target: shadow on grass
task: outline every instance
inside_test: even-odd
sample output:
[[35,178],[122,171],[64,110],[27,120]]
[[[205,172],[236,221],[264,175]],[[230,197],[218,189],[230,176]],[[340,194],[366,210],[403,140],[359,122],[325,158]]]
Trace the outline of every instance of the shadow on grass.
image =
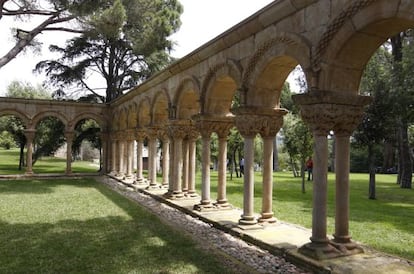
[[[93,180],[62,180],[58,184],[46,181],[41,186],[42,194],[53,190],[53,186],[68,185],[94,187],[109,200],[127,213],[127,215],[102,217],[83,220],[74,219],[62,220],[55,223],[10,223],[0,222],[0,240],[2,244],[0,248],[0,273],[222,273],[226,271],[217,260],[195,248],[194,242],[172,229],[162,224],[158,218],[125,198]],[[26,188],[18,184],[19,191],[26,191],[38,186],[39,182],[23,181],[30,186]],[[11,185],[6,185],[6,189],[0,188],[0,194],[8,190]],[[5,182],[0,182],[3,188]]]
[[0,194],[45,194],[54,192],[55,187],[64,185],[68,186],[85,187],[95,187],[95,183],[91,183],[89,180],[81,179],[58,179],[58,184],[56,178],[52,178],[50,179],[44,179],[38,180],[34,179],[28,180],[0,180]]

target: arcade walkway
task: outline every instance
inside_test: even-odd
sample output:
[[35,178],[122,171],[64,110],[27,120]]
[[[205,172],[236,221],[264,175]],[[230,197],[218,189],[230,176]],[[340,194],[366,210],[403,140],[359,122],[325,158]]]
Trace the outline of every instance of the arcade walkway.
[[[239,238],[247,242],[266,250],[275,255],[284,257],[288,261],[307,271],[318,273],[328,273],[387,274],[391,273],[398,274],[405,274],[414,273],[414,262],[375,251],[365,246],[363,246],[365,253],[333,259],[317,261],[304,256],[297,252],[297,248],[308,242],[311,235],[311,230],[292,224],[281,222],[275,224],[242,226],[238,222],[243,210],[235,208],[224,210],[200,211],[193,210],[193,206],[200,198],[175,200],[165,199],[163,196],[167,190],[163,189],[146,189],[146,186],[139,187],[131,185],[114,177],[100,177],[100,181],[117,187],[117,191],[125,196],[130,197],[136,191],[143,194],[148,195],[157,201],[179,210],[216,228]],[[287,273],[298,273],[292,271]]]

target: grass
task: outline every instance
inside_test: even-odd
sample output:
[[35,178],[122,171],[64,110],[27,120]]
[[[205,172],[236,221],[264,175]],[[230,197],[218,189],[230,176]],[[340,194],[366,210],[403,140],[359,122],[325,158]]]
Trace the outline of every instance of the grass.
[[[396,175],[377,175],[376,189],[377,193],[377,200],[368,200],[368,174],[350,174],[350,233],[353,239],[381,251],[414,260],[414,191],[410,189],[401,189],[396,183]],[[301,193],[301,178],[293,178],[292,174],[287,172],[274,172],[273,210],[278,219],[310,228],[312,221],[312,195],[313,183],[306,182],[306,193]],[[334,233],[335,215],[335,174],[329,173],[328,178],[328,196],[327,227],[329,236]],[[227,188],[227,197],[230,203],[237,207],[242,208],[243,202],[243,178],[234,178],[230,180],[228,175]],[[262,198],[261,173],[255,173],[255,212],[260,212]],[[211,198],[216,199],[217,179],[217,172],[211,172]],[[200,182],[196,188],[201,189]],[[199,176],[197,182],[201,181]]]
[[[15,149],[6,150],[0,147],[0,174],[24,174],[26,169],[18,170],[19,156],[19,150],[14,148]],[[66,159],[51,157],[43,157],[34,164],[33,168],[33,172],[38,174],[47,173],[65,173],[66,169]],[[98,167],[90,162],[86,161],[76,161],[72,163],[72,173],[97,173]]]
[[127,199],[91,179],[49,179],[47,180],[26,180],[0,181],[0,243],[0,273],[226,273],[230,271],[224,268],[218,258],[202,250],[190,239],[162,223],[158,218]]
[[[377,200],[368,200],[368,174],[350,174],[350,232],[353,239],[381,251],[414,260],[414,193],[412,189],[401,189],[396,183],[396,175],[377,175]],[[275,172],[274,177],[273,209],[278,219],[310,228],[312,220],[312,183],[306,182],[307,193],[301,193],[301,178],[293,178],[291,173],[283,172]],[[230,180],[228,175],[227,188],[227,197],[230,203],[237,207],[242,208],[243,202],[243,183],[242,178],[234,178]],[[328,174],[328,196],[327,227],[329,236],[334,233],[334,212],[335,208],[334,201],[334,174]],[[0,174],[15,172],[15,164],[10,164],[13,154],[9,151],[0,150]],[[262,190],[260,173],[255,174],[255,211],[260,213]],[[42,166],[41,162],[37,163],[39,170],[34,172],[51,172],[53,165],[61,165],[56,170],[64,170],[64,163],[51,159],[45,162],[44,169],[40,169]],[[211,172],[211,198],[215,200],[217,185],[217,172]],[[200,173],[198,173],[197,182],[197,190],[201,189]],[[16,155],[16,162],[19,160]],[[73,167],[75,173],[76,167]]]

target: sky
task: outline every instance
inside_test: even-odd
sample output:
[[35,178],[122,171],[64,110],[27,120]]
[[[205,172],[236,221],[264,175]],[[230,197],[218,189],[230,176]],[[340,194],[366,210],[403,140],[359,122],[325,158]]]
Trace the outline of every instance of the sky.
[[[179,0],[184,7],[184,11],[181,17],[182,24],[180,30],[171,36],[171,39],[176,42],[175,48],[171,55],[178,58],[182,57],[186,55],[227,30],[273,1],[271,0]],[[8,85],[12,80],[26,81],[34,85],[42,83],[45,79],[44,75],[34,74],[33,70],[35,66],[39,61],[53,58],[53,56],[48,50],[48,46],[51,42],[62,46],[67,38],[67,34],[54,32],[42,34],[37,38],[44,44],[40,53],[35,53],[28,51],[20,54],[13,60],[0,69],[0,96],[3,96]],[[21,22],[14,22],[3,17],[0,21],[0,35],[1,39],[0,56],[3,56],[13,45],[10,33],[10,28],[17,25],[26,24]],[[25,23],[30,25],[30,21]]]

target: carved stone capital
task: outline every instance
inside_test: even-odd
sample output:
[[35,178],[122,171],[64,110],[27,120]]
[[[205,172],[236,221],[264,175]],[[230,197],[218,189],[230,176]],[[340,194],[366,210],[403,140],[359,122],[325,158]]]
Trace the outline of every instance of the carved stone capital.
[[146,134],[149,139],[156,139],[158,138],[158,134],[159,128],[157,127],[147,127],[145,130]]
[[130,130],[126,130],[124,136],[126,137],[123,137],[127,139],[125,140],[131,141],[135,140],[135,131],[132,129],[128,129]]
[[168,127],[167,129],[167,127],[162,127],[164,128],[159,128],[157,134],[158,134],[158,138],[163,141],[169,141]]
[[240,107],[231,111],[235,114],[235,124],[242,136],[247,137],[253,137],[260,133],[264,137],[274,137],[278,133],[280,129],[283,125],[283,116],[289,112],[285,109],[261,109],[254,107]]
[[227,136],[230,130],[234,126],[233,116],[222,116],[200,115],[195,115],[193,118],[195,121],[197,129],[199,130],[202,136],[210,136],[214,131],[221,139]]
[[36,130],[34,129],[26,129],[25,131],[24,129],[24,134],[27,140],[33,141],[33,140],[35,136]]
[[65,137],[67,142],[72,142],[75,136],[75,132],[73,131],[66,131],[64,134]]
[[170,122],[167,127],[168,129],[168,134],[170,137],[170,139],[182,139],[186,138],[188,134],[194,126],[194,122],[190,120],[170,120]]
[[360,122],[364,111],[364,106],[368,104],[371,100],[371,98],[367,96],[353,95],[329,91],[317,91],[313,91],[307,94],[294,95],[293,98],[294,102],[300,106],[301,111],[301,115],[303,119],[313,131],[317,135],[326,136],[330,130],[334,130],[336,134],[351,136],[351,134]]
[[145,140],[146,136],[145,130],[143,129],[136,129],[135,133],[135,137],[136,141],[141,142],[143,142]]

